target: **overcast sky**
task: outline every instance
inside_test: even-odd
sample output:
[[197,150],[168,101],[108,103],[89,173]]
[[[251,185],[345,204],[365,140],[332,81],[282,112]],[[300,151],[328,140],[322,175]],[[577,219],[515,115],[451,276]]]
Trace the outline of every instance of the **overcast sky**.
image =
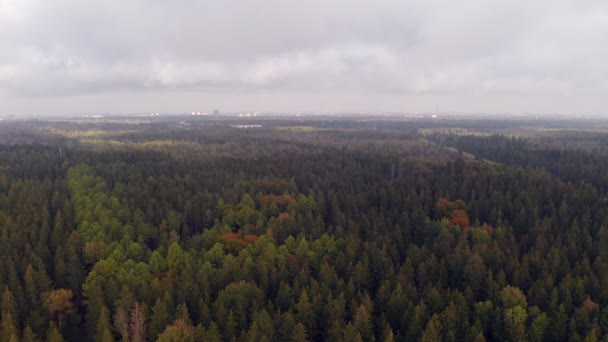
[[212,110],[301,111],[492,112],[590,114],[608,114],[608,0],[463,0],[459,1],[355,0],[116,0],[94,1],[72,0],[0,0],[0,114],[71,114],[80,113],[183,112]]

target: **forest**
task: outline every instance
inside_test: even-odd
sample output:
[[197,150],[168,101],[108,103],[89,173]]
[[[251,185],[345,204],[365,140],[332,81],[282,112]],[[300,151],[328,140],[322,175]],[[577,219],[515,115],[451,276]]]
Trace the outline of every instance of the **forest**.
[[608,341],[608,122],[588,120],[450,119],[439,120],[380,117],[263,117],[251,118],[201,117],[29,120],[0,121],[0,342],[27,341],[479,341]]

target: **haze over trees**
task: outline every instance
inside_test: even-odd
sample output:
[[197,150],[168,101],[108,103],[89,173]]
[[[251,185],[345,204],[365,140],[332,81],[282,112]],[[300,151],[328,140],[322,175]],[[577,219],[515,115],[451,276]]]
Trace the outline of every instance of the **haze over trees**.
[[415,122],[345,118],[324,122],[273,118],[257,129],[230,128],[231,121],[194,121],[186,127],[163,121],[134,122],[5,122],[1,124],[0,171],[0,341],[157,341],[490,341],[604,341],[608,332],[608,185],[606,171],[608,135],[595,122],[573,131],[541,131],[547,122],[527,123],[526,128],[504,121],[435,121]]

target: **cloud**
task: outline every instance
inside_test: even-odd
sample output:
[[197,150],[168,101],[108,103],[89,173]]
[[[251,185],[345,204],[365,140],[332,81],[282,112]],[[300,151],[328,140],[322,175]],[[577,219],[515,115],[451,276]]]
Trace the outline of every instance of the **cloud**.
[[[0,0],[0,110],[25,113],[41,109],[53,110],[52,103],[69,103],[69,97],[115,98],[108,111],[133,110],[133,103],[123,103],[126,94],[153,94],[159,105],[178,101],[195,104],[197,98],[216,99],[219,106],[255,106],[259,110],[274,108],[280,103],[288,109],[333,107],[337,110],[433,110],[439,105],[447,110],[472,111],[500,111],[522,110],[512,102],[525,103],[532,109],[546,111],[597,111],[602,100],[594,96],[608,90],[606,59],[608,55],[608,2],[589,0],[489,1],[471,0],[457,2],[445,0],[417,1],[380,0],[376,1],[350,0],[180,1],[147,0],[87,2],[72,0]],[[74,100],[74,110],[89,110]]]

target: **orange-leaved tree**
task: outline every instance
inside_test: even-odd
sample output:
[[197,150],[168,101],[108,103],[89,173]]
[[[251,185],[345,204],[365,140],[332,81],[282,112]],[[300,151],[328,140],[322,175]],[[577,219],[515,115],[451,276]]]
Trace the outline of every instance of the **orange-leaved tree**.
[[52,316],[56,314],[59,326],[59,330],[61,330],[63,318],[64,314],[70,314],[73,310],[73,294],[72,290],[62,288],[43,293],[41,296],[43,305],[49,312]]

